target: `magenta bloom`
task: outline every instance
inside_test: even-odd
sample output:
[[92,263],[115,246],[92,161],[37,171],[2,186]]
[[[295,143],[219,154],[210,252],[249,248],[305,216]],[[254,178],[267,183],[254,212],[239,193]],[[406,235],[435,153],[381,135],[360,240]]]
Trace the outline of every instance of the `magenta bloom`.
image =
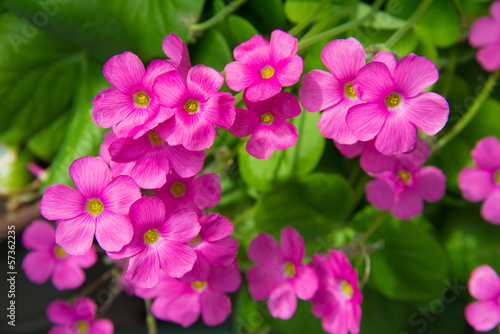
[[34,283],[39,284],[45,283],[51,275],[53,285],[59,290],[74,289],[80,287],[85,280],[85,276],[84,271],[80,268],[88,268],[95,264],[97,257],[95,250],[91,247],[87,253],[77,256],[67,255],[55,242],[55,234],[53,226],[44,220],[35,220],[26,228],[22,236],[22,243],[25,248],[33,250],[24,257],[22,264],[23,269],[28,279]]
[[132,239],[133,228],[128,218],[129,207],[133,202],[141,197],[140,190],[134,180],[128,176],[119,176],[111,181],[111,174],[109,168],[101,158],[87,156],[75,160],[68,170],[77,190],[59,183],[46,188],[40,204],[40,211],[47,220],[59,220],[56,230],[56,242],[67,253],[73,255],[81,255],[87,253],[92,246],[94,234],[100,246],[107,251],[118,251]]
[[109,165],[112,177],[114,178],[120,175],[126,175],[130,176],[130,172],[134,166],[134,163],[120,163],[112,161],[111,157],[109,153],[109,148],[112,143],[118,139],[115,133],[112,130],[104,135],[103,141],[100,146],[99,151],[99,155],[105,163]]
[[93,100],[93,117],[99,126],[106,128],[112,127],[118,137],[135,137],[140,136],[153,127],[169,118],[174,114],[171,110],[160,105],[157,97],[153,91],[153,83],[158,75],[176,69],[168,60],[153,60],[145,71],[142,61],[134,54],[126,51],[122,54],[113,56],[103,65],[103,74],[114,87],[102,90]]
[[478,301],[468,304],[465,310],[465,316],[468,322],[476,331],[487,332],[495,328],[500,322],[500,278],[493,268],[487,265],[482,265],[473,271],[468,282],[469,291],[471,295],[480,301]]
[[152,130],[137,139],[127,138],[121,138],[112,143],[109,150],[112,160],[119,163],[133,163],[133,167],[130,171],[130,175],[137,183],[141,188],[150,189],[159,188],[165,184],[167,174],[172,169],[180,175],[186,178],[194,176],[200,171],[203,166],[206,155],[204,151],[189,151],[181,145],[171,146],[159,137],[155,130]]
[[193,277],[188,279],[182,278],[178,280],[167,278],[160,283],[162,286],[161,292],[152,305],[152,312],[155,317],[162,320],[172,321],[187,327],[191,325],[199,318],[200,314],[205,324],[212,326],[218,325],[223,323],[231,312],[231,303],[226,293],[236,292],[241,283],[241,276],[235,261],[233,263],[225,267],[219,267],[211,266],[208,275],[203,278],[197,279]]
[[349,332],[353,334],[359,333],[360,329],[362,295],[358,285],[358,277],[356,269],[352,268],[351,264],[343,252],[335,250],[331,250],[327,258],[321,254],[317,254],[312,257],[312,265],[316,272],[319,282],[319,286],[316,293],[311,301],[313,314],[322,319],[323,329],[327,332],[333,334],[346,334]]
[[174,110],[175,116],[160,125],[156,130],[159,136],[172,146],[181,145],[192,151],[199,151],[210,147],[213,143],[216,133],[214,125],[226,129],[232,125],[235,116],[234,97],[228,92],[218,92],[224,82],[224,77],[217,70],[201,65],[190,68],[186,81],[178,71],[168,72],[158,77],[153,88],[154,92],[158,97],[160,104]]
[[229,237],[233,231],[233,225],[230,220],[218,213],[212,213],[200,218],[199,221],[201,228],[198,236],[188,243],[195,251],[197,255],[197,259],[191,272],[187,273],[183,278],[193,277],[197,279],[204,277],[208,274],[210,265],[221,267],[227,266],[235,260],[239,244],[235,239]]
[[384,62],[372,61],[361,69],[353,83],[353,88],[357,95],[364,103],[351,107],[347,113],[346,120],[348,126],[354,133],[359,140],[367,141],[375,138],[375,146],[378,151],[387,155],[411,151],[417,140],[417,132],[416,127],[429,135],[434,135],[442,129],[447,122],[449,111],[449,107],[445,98],[440,95],[431,92],[421,93],[421,91],[436,82],[439,76],[436,66],[428,58],[418,56],[413,53],[402,58],[397,64],[393,56],[392,66],[388,58],[384,57]]
[[220,201],[221,195],[221,185],[219,177],[214,173],[205,174],[197,177],[183,178],[173,171],[167,176],[167,180],[164,186],[155,190],[157,196],[163,200],[168,212],[176,209],[185,208],[189,208],[198,211],[207,207],[213,207]]
[[458,183],[464,198],[472,202],[484,201],[481,210],[481,214],[484,219],[495,224],[500,224],[500,141],[495,137],[487,137],[479,140],[471,154],[474,162],[478,168],[470,167],[466,167],[460,172]]
[[302,104],[307,111],[313,112],[324,110],[321,116],[318,124],[321,134],[342,144],[354,144],[358,140],[353,131],[349,129],[346,123],[346,115],[349,108],[361,102],[354,91],[352,83],[359,71],[365,64],[365,50],[362,44],[356,39],[352,37],[347,39],[339,39],[329,42],[323,49],[321,53],[321,59],[331,73],[321,70],[314,70],[307,74],[302,79],[302,85],[299,91],[300,100]]
[[262,101],[278,94],[286,86],[290,86],[298,82],[303,69],[303,61],[301,57],[296,55],[298,40],[290,34],[280,30],[274,30],[271,35],[271,41],[269,42],[259,35],[255,35],[249,40],[241,44],[235,48],[233,53],[236,61],[230,63],[225,66],[226,80],[228,87],[235,91],[240,91],[246,89],[247,98],[251,101]]
[[247,278],[249,282],[249,292],[255,300],[259,301],[269,298],[267,303],[269,311],[274,318],[288,319],[292,317],[295,311],[297,302],[296,298],[307,300],[313,297],[318,287],[318,280],[314,271],[309,265],[302,264],[304,256],[304,241],[298,232],[289,226],[281,230],[281,248],[272,236],[261,232],[248,246],[248,258],[258,264],[254,266],[247,272]]
[[469,35],[469,42],[473,47],[480,48],[476,55],[476,59],[485,70],[492,72],[500,68],[500,1],[496,1],[490,5],[490,12],[493,17],[482,17],[476,20],[471,28]]
[[176,34],[170,33],[169,35],[165,36],[162,42],[162,48],[164,52],[170,59],[168,60],[179,72],[183,78],[186,78],[188,72],[191,67],[189,52],[186,43],[179,38]]
[[[379,152],[375,147],[375,140],[371,140],[366,142],[362,141],[359,141],[354,144],[348,145],[344,145],[334,141],[334,143],[338,150],[345,156],[350,159],[355,157],[361,155],[360,164],[364,171],[370,173],[377,173],[392,169],[396,160],[396,155],[386,155]],[[414,149],[404,154],[408,154],[414,151],[418,145],[415,145]]]
[[48,320],[57,325],[49,330],[49,334],[80,334],[84,333],[89,334],[112,334],[114,331],[113,323],[108,319],[95,319],[96,313],[96,305],[90,298],[80,297],[74,301],[73,306],[64,300],[56,300],[49,305],[46,311]]
[[410,153],[396,155],[393,168],[384,172],[370,174],[377,179],[366,184],[366,196],[368,201],[380,210],[390,210],[393,215],[400,219],[408,219],[420,215],[424,208],[423,200],[430,202],[435,202],[440,200],[444,196],[446,188],[446,178],[440,169],[432,166],[428,166],[420,168],[427,159],[429,155],[429,145],[423,140],[419,140],[415,149]]
[[160,269],[172,277],[181,277],[191,270],[196,259],[196,253],[192,248],[184,244],[194,239],[200,231],[197,214],[190,210],[177,210],[168,216],[163,201],[156,197],[145,197],[136,201],[130,208],[130,218],[134,226],[134,235],[132,241],[118,252],[108,252],[108,256],[112,259],[130,258],[125,276],[126,280],[140,287],[149,288],[157,284],[160,276]]
[[295,126],[290,122],[285,120],[299,116],[301,109],[296,97],[287,92],[281,92],[275,96],[266,100],[257,102],[252,102],[247,99],[245,92],[244,100],[248,110],[236,108],[236,117],[232,127],[228,130],[232,135],[242,138],[251,135],[246,145],[246,149],[249,154],[260,159],[268,159],[273,153],[275,149],[282,150],[292,147],[297,140],[298,134]]

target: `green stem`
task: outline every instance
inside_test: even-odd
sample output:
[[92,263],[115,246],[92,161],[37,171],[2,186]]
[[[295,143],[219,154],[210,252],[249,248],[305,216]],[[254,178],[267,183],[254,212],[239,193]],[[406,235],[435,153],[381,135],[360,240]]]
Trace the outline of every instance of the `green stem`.
[[466,112],[464,116],[456,123],[454,127],[438,140],[433,150],[441,149],[456,136],[467,126],[477,113],[482,105],[490,95],[492,91],[498,80],[500,74],[500,70],[498,70],[491,74],[485,84],[481,91],[470,107]]
[[404,36],[405,33],[415,25],[415,24],[425,12],[434,0],[423,0],[419,6],[410,18],[406,21],[405,25],[400,28],[386,41],[385,46],[390,49],[398,42],[400,38]]
[[151,299],[146,299],[144,300],[145,304],[147,316],[146,317],[146,322],[149,334],[156,334],[158,333],[157,329],[156,320],[152,314],[151,309]]
[[189,28],[190,31],[193,32],[203,31],[212,27],[224,19],[229,15],[235,11],[248,0],[235,0],[230,3],[220,11],[213,16],[209,19],[205,21],[192,25]]
[[365,21],[371,18],[382,6],[385,0],[376,0],[368,14],[361,18],[356,20],[350,21],[346,23],[306,39],[302,39],[298,44],[298,50],[300,50],[310,46],[322,40],[331,38],[339,34],[346,32],[351,29],[355,28],[361,24]]
[[377,218],[367,231],[364,232],[361,238],[362,242],[365,242],[371,235],[377,229],[387,216],[389,212],[387,211],[381,211],[378,217]]
[[333,14],[326,18],[320,21],[313,25],[309,31],[301,38],[305,40],[323,31],[337,21],[345,17],[347,17],[351,14],[351,10],[348,8],[344,8],[337,10],[333,11]]
[[312,14],[302,21],[297,24],[288,31],[291,35],[296,36],[302,32],[314,19],[318,14],[322,12],[325,7],[329,4],[330,0],[323,0]]
[[[297,174],[298,164],[297,166],[300,149],[301,141],[302,143],[301,137],[303,136],[305,123],[305,117],[307,117],[303,114],[300,119],[300,123],[298,127],[298,131],[299,137],[295,146],[295,150],[293,159],[292,170],[292,175],[296,175]],[[302,111],[302,113],[306,112]],[[284,152],[283,155],[285,154]]]

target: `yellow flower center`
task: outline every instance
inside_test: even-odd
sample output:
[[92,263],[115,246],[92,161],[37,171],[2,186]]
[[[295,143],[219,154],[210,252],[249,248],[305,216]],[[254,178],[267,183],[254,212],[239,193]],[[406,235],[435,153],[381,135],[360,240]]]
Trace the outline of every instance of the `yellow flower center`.
[[353,292],[354,292],[352,286],[345,281],[342,281],[340,284],[340,289],[342,293],[343,293],[345,297],[349,299],[352,298]]
[[272,78],[275,72],[274,68],[270,66],[265,66],[261,71],[261,75],[263,79],[267,79]]
[[77,322],[76,323],[76,329],[78,333],[87,333],[89,330],[89,325],[87,321],[81,320]]
[[175,197],[179,197],[184,195],[185,193],[185,186],[184,184],[179,182],[175,182],[171,187],[171,192]]
[[353,88],[352,83],[351,81],[350,83],[346,84],[345,89],[345,95],[348,97],[353,99],[357,97],[357,96]]
[[403,170],[399,172],[397,176],[399,179],[403,180],[404,183],[407,184],[411,181],[411,175],[408,171],[404,170]]
[[401,96],[399,94],[393,93],[386,98],[385,102],[387,107],[392,108],[396,107],[400,104],[401,100]]
[[159,236],[158,230],[154,229],[152,229],[145,232],[144,237],[144,241],[148,244],[150,245],[155,243],[158,240]]
[[194,239],[187,244],[188,245],[193,247],[198,245],[201,241],[202,240],[200,235],[197,235]]
[[62,248],[58,245],[56,245],[55,249],[54,247],[54,252],[57,257],[60,258],[65,258],[67,255]]
[[495,180],[499,185],[500,183],[500,170],[497,170],[495,176]]
[[273,115],[271,113],[267,112],[268,113],[264,113],[261,117],[261,122],[268,125],[272,123],[274,119]]
[[151,144],[155,146],[164,144],[165,143],[158,135],[155,131],[152,131],[149,135],[149,139]]
[[207,285],[206,281],[196,281],[191,284],[192,288],[199,291],[203,290],[206,286]]
[[140,91],[136,93],[135,93],[133,97],[134,103],[138,106],[142,107],[146,107],[149,103],[150,101],[150,97],[144,92]]
[[190,100],[187,101],[184,107],[187,112],[191,114],[196,113],[199,109],[199,105],[198,101],[190,99]]
[[289,278],[293,278],[295,276],[296,272],[294,264],[290,262],[286,262],[284,265],[284,270],[285,276]]
[[103,206],[102,202],[98,199],[92,199],[88,201],[87,206],[87,211],[94,215],[96,215],[100,214],[103,210]]

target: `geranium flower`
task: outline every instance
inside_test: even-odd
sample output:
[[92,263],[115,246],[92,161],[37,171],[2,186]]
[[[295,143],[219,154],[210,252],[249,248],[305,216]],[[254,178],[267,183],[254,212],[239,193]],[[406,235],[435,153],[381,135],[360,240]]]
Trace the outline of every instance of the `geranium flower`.
[[268,298],[267,306],[272,316],[277,318],[288,319],[292,317],[295,311],[298,298],[305,300],[312,298],[317,290],[318,280],[315,273],[309,265],[302,264],[304,256],[304,241],[298,232],[289,226],[281,230],[281,248],[272,236],[265,233],[261,233],[249,243],[248,252],[249,259],[259,264],[249,269],[247,276],[249,283],[249,292],[255,300],[260,301]]
[[318,277],[319,286],[314,296],[311,300],[312,306],[312,313],[317,317],[322,319],[323,329],[327,332],[333,334],[346,334],[349,332],[353,334],[359,333],[360,329],[362,295],[358,285],[358,277],[356,269],[353,268],[345,254],[340,251],[333,250],[328,254],[328,258],[321,254],[317,254],[312,257],[312,265]]
[[95,264],[97,257],[95,250],[91,247],[85,254],[77,256],[69,255],[64,252],[60,246],[55,243],[55,234],[53,226],[44,220],[35,220],[26,228],[22,235],[22,243],[25,248],[32,250],[23,258],[22,267],[28,279],[32,282],[38,284],[44,284],[50,276],[53,284],[58,290],[75,289],[82,285],[85,280],[85,272],[80,268],[88,268]]
[[491,17],[482,17],[477,19],[473,24],[469,33],[469,43],[474,47],[479,48],[479,50],[476,54],[476,59],[485,70],[491,72],[495,71],[500,68],[500,1],[496,1],[491,4],[490,9]]
[[247,99],[245,93],[244,98],[245,104],[248,110],[236,108],[236,117],[232,127],[228,130],[232,135],[242,138],[251,135],[246,145],[246,149],[249,154],[260,159],[267,159],[271,156],[275,149],[282,150],[292,147],[298,139],[298,135],[296,127],[290,122],[285,120],[296,117],[301,114],[301,109],[296,97],[287,92],[282,92],[264,101],[252,102]]
[[458,184],[464,198],[472,202],[484,201],[481,208],[481,214],[484,219],[495,224],[500,224],[500,141],[495,137],[487,137],[479,140],[471,153],[473,160],[477,167],[465,167],[459,174]]
[[246,89],[247,98],[251,101],[261,101],[272,97],[279,93],[283,87],[292,85],[298,82],[303,69],[303,61],[301,57],[296,55],[297,51],[298,40],[290,34],[280,30],[274,30],[271,35],[271,41],[269,42],[259,35],[255,35],[249,40],[241,44],[235,48],[233,54],[236,61],[230,63],[225,66],[226,80],[228,87],[235,91],[240,91]]
[[177,210],[168,216],[163,201],[156,197],[145,197],[136,201],[130,208],[130,218],[134,227],[134,235],[132,241],[118,252],[108,252],[108,256],[115,260],[130,257],[125,276],[126,280],[142,288],[150,288],[155,286],[158,282],[161,270],[171,277],[181,277],[191,270],[196,259],[195,250],[184,244],[195,239],[200,230],[197,213],[190,210]]
[[437,81],[439,74],[435,65],[425,57],[420,57],[412,53],[404,57],[396,64],[395,58],[392,63],[385,58],[385,62],[373,61],[363,67],[353,82],[353,88],[359,98],[365,102],[351,107],[347,113],[346,120],[348,126],[354,133],[359,140],[367,141],[375,138],[375,146],[377,150],[386,155],[408,152],[414,147],[417,139],[417,132],[416,127],[429,135],[434,135],[442,129],[447,122],[449,111],[449,106],[445,98],[435,93],[430,92],[422,93],[422,90],[428,87]]
[[234,97],[228,92],[218,92],[224,81],[224,77],[217,70],[201,65],[190,68],[186,81],[178,71],[167,72],[156,79],[153,89],[161,105],[174,110],[175,116],[160,125],[156,130],[159,136],[173,146],[182,144],[187,149],[193,151],[199,151],[210,147],[213,143],[216,133],[214,125],[226,129],[232,125],[235,116]]
[[94,234],[100,246],[107,251],[117,251],[130,242],[133,234],[133,228],[128,218],[128,212],[132,203],[141,197],[140,189],[132,178],[121,175],[112,180],[109,168],[101,158],[87,156],[75,160],[69,168],[69,173],[77,189],[60,184],[56,184],[46,188],[40,204],[40,211],[47,220],[59,220],[56,230],[56,242],[67,253],[73,255],[83,255],[91,248]]
[[103,74],[114,87],[106,88],[96,95],[92,102],[94,119],[98,125],[104,128],[112,127],[117,137],[137,137],[169,118],[173,116],[173,111],[160,105],[153,89],[153,83],[158,75],[176,69],[168,60],[153,60],[145,71],[144,66],[139,57],[129,51],[122,54],[113,56],[103,65]]

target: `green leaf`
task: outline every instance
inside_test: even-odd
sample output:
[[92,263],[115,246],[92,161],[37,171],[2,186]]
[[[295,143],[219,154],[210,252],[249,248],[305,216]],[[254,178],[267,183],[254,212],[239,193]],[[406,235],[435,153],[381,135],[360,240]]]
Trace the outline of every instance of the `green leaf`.
[[259,31],[264,32],[270,32],[276,29],[287,30],[287,24],[283,8],[282,0],[252,0],[245,3],[240,12],[249,13],[253,19],[248,18],[254,25],[259,27]]
[[77,52],[74,47],[54,39],[48,36],[12,14],[6,13],[0,17],[0,72],[0,99],[2,103],[2,122],[0,122],[0,141],[13,145],[23,142],[32,135],[52,122],[60,115],[67,110],[73,91],[76,72],[83,58],[83,54]]
[[172,31],[185,41],[189,38],[187,27],[191,24],[196,23],[202,11],[205,0],[144,0],[140,1],[132,0],[98,0],[98,4],[118,20],[124,26],[131,51],[139,55],[143,60],[148,62],[154,58],[163,58],[167,57],[163,53],[161,44],[164,37]]
[[[458,176],[461,170],[471,161],[470,151],[474,147],[459,137],[453,139],[453,143],[445,147],[436,157],[437,162],[436,165],[441,168],[446,176],[447,188],[450,191],[458,192]],[[433,161],[429,161],[428,164],[433,165]]]
[[[259,34],[258,30],[247,20],[237,15],[230,15],[227,19],[221,22],[218,26],[220,30],[224,35],[228,43],[231,50],[240,44],[250,39],[255,35]],[[232,52],[230,58],[232,61]]]
[[321,0],[286,0],[284,4],[284,12],[288,20],[293,23],[296,24],[313,14],[316,9],[320,4]]
[[324,333],[322,325],[321,319],[314,316],[311,311],[311,302],[297,299],[297,306],[296,310],[294,314],[291,318],[287,320],[283,320],[276,318],[270,318],[269,321],[270,324],[273,329],[285,334],[292,334],[315,333]]
[[[362,24],[362,26],[378,30],[395,30],[405,25],[405,21],[401,19],[391,15],[383,11],[378,11],[372,18],[371,20],[365,20]],[[362,18],[369,14],[371,10],[371,6],[361,1],[358,6],[356,15],[356,19]]]
[[103,135],[106,130],[98,126],[94,123],[91,115],[92,107],[92,99],[99,91],[110,85],[102,75],[100,65],[90,62],[83,64],[74,102],[72,107],[70,124],[63,142],[51,166],[51,171],[48,180],[41,186],[41,191],[52,184],[64,184],[72,186],[73,184],[68,171],[69,167],[73,161],[81,157],[91,155],[97,155],[99,147],[103,139]]
[[33,161],[34,159],[33,155],[27,150],[21,150],[9,147],[3,143],[0,143],[0,194],[6,195],[15,190],[19,190],[26,186],[33,178],[33,176],[27,168],[27,163]]
[[[459,138],[466,140],[472,147],[481,139],[490,136],[500,137],[500,122],[491,120],[499,120],[500,101],[489,97],[483,104],[478,112],[471,121],[464,129]],[[480,89],[476,89],[478,92]]]
[[[395,30],[378,30],[376,29],[363,27],[361,26],[354,30],[353,36],[359,40],[365,47],[377,44],[384,43],[391,37]],[[412,30],[410,30],[390,49],[398,53],[401,57],[410,53],[414,51],[418,44],[418,39],[416,33]]]
[[98,4],[98,0],[80,0],[64,1],[48,0],[44,1],[32,0],[9,0],[6,4],[9,9],[20,17],[25,18],[37,28],[49,34],[70,44],[77,45],[85,49],[94,57],[99,60],[104,61],[115,54],[120,53],[128,49],[127,38],[123,26],[109,13],[101,8]]
[[[382,240],[384,244],[383,248],[375,251],[370,255],[371,263],[370,285],[388,298],[399,300],[425,300],[431,298],[443,288],[446,275],[446,269],[447,265],[444,253],[439,243],[420,226],[410,221],[400,221],[388,215],[370,237],[367,242],[374,242]],[[353,227],[362,231],[366,230],[366,225],[374,223],[382,212],[370,206],[355,215],[352,223]]]
[[70,117],[69,113],[64,113],[47,127],[38,132],[28,140],[26,144],[28,149],[39,158],[48,162],[52,160],[57,152],[66,133]]
[[233,60],[231,51],[224,37],[220,31],[214,28],[212,28],[204,32],[203,36],[196,41],[196,44],[192,45],[190,54],[191,56],[192,64],[202,64],[214,68],[219,71],[223,71],[226,64]]
[[261,195],[256,204],[255,219],[258,230],[271,234],[275,237],[279,237],[281,229],[290,225],[299,231],[309,246],[309,254],[317,249],[319,240],[325,237],[345,219],[352,201],[353,192],[349,184],[342,176],[334,174],[315,173],[295,180],[291,180],[280,187]]
[[279,180],[285,180],[289,178],[293,175],[299,176],[308,174],[316,167],[322,156],[325,144],[325,138],[320,134],[317,124],[320,116],[319,113],[310,113],[303,110],[301,115],[292,120],[298,131],[299,137],[296,144],[292,147],[283,151],[276,150],[270,158],[266,160],[257,159],[249,155],[246,151],[244,145],[239,149],[238,162],[243,179],[249,186],[259,190],[268,190],[272,188],[272,183],[275,177]]

